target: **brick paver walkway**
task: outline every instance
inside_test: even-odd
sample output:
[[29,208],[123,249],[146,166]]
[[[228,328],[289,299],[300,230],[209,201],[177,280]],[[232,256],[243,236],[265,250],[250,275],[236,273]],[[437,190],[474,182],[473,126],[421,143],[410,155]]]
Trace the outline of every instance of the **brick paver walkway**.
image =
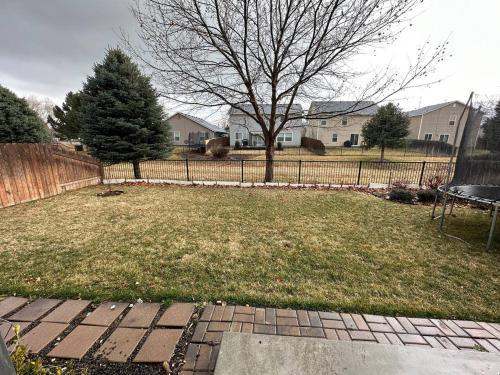
[[[32,301],[18,297],[9,297],[0,301],[0,318],[20,324],[22,341],[33,352],[52,358],[87,359],[92,358],[114,362],[147,363],[161,363],[170,361],[182,336],[186,334],[185,327],[195,315],[195,305],[190,303],[176,303],[167,308],[157,303],[130,304],[119,302],[106,302],[94,307],[89,301],[73,300],[39,299]],[[500,353],[500,324],[458,320],[394,317],[374,315],[236,306],[207,305],[203,310],[184,354],[184,364],[180,374],[185,375],[213,374],[223,331],[323,338],[331,340],[364,341],[385,344],[422,346],[455,350],[477,350]],[[0,320],[0,333],[11,347],[13,334],[10,324]]]

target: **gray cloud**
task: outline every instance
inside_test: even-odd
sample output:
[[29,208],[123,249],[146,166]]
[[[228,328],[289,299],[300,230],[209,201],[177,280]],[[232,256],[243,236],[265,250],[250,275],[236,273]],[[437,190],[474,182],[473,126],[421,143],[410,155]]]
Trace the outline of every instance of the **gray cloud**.
[[[137,26],[130,10],[131,0],[0,0],[0,82],[22,96],[34,95],[48,96],[60,103],[68,91],[80,89],[87,75],[91,74],[93,64],[103,59],[106,47],[118,45],[120,28],[133,37]],[[449,100],[465,100],[471,90],[484,94],[498,95],[500,91],[500,74],[498,69],[499,53],[497,48],[490,47],[500,45],[500,30],[496,18],[500,11],[500,0],[484,0],[480,2],[469,0],[441,0],[427,2],[413,23],[413,28],[402,34],[398,43],[383,50],[379,55],[394,59],[394,66],[406,66],[408,56],[413,56],[417,47],[428,38],[434,42],[450,38],[450,48],[454,56],[439,66],[436,76],[446,80],[429,88],[423,87],[407,91],[392,98],[408,109]],[[188,108],[165,102],[170,113]],[[219,114],[212,114],[213,110],[202,111],[203,116],[217,118]]]
[[121,29],[130,34],[135,34],[136,23],[130,12],[130,3],[125,0],[88,0],[84,1],[62,0],[3,0],[0,10],[0,83],[7,86],[22,95],[34,94],[48,96],[58,101],[63,99],[67,91],[79,89],[86,76],[91,73],[93,64],[103,58],[105,50],[108,46],[116,46],[119,40],[119,33]]

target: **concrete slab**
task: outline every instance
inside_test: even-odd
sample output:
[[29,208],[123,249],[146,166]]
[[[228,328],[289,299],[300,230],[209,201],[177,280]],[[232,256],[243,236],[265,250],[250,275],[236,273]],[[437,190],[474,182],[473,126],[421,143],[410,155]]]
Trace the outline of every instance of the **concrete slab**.
[[104,358],[113,362],[126,362],[146,332],[146,329],[128,328],[117,328],[100,348],[95,355],[96,358]]
[[353,375],[371,375],[375,374],[396,375],[425,375],[429,374],[440,375],[474,375],[498,375],[500,371],[500,355],[492,353],[454,351],[389,345],[373,343],[333,341],[321,339],[299,338],[225,332],[223,338],[214,375],[252,374],[269,375],[316,375],[320,374]]
[[16,324],[20,326],[20,333],[21,333],[32,323],[28,322],[2,322],[4,323],[0,323],[0,337],[3,338],[4,342],[7,343],[12,339],[15,335],[14,327]]
[[48,355],[50,357],[77,359],[81,359],[93,345],[104,333],[108,327],[79,325],[54,348]]
[[28,302],[28,299],[19,297],[8,297],[0,301],[0,317],[2,317],[8,314],[22,306]]
[[105,302],[98,307],[83,320],[82,324],[86,325],[107,326],[111,325],[122,313],[128,306],[128,303],[109,302]]
[[10,315],[9,320],[18,321],[34,321],[38,319],[59,304],[62,300],[54,299],[45,299],[41,298],[32,302],[11,316]]
[[91,301],[81,300],[67,300],[45,317],[41,320],[44,322],[70,323],[73,319],[77,317],[82,311],[90,305]]
[[120,327],[139,328],[148,328],[154,319],[161,306],[159,303],[141,303],[139,304],[135,304],[120,323]]
[[179,329],[155,329],[150,334],[144,343],[142,347],[132,362],[159,363],[171,361],[170,360],[175,350],[178,341],[182,335],[183,330]]
[[[37,354],[51,342],[57,338],[68,326],[67,324],[63,323],[41,322],[41,323],[21,337],[20,343],[26,346],[31,353]],[[11,351],[14,350],[14,343],[10,348]]]
[[159,320],[157,324],[159,326],[180,327],[184,327],[189,321],[195,309],[195,305],[190,303],[175,303],[168,308]]

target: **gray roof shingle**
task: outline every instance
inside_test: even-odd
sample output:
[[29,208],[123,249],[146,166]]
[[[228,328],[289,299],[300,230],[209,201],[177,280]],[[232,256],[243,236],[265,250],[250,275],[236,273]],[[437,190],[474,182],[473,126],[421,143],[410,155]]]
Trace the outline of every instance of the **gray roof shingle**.
[[412,117],[416,116],[420,116],[440,109],[454,103],[456,103],[463,104],[457,101],[449,101],[451,102],[446,102],[433,105],[427,106],[407,112],[408,116]]
[[183,116],[198,124],[203,127],[204,127],[209,130],[215,132],[224,132],[226,131],[222,128],[218,126],[208,122],[205,120],[195,116],[184,113],[179,112],[177,113],[170,117],[172,117],[178,114]]
[[[303,112],[301,104],[292,104],[290,112],[295,114]],[[263,109],[262,110],[264,114],[270,114],[271,110],[271,104],[262,104],[258,106]],[[286,104],[277,104],[277,114],[284,114],[287,106]],[[252,104],[244,104],[240,106],[246,111],[250,113],[254,112]],[[230,108],[229,114],[244,114],[241,110],[234,108]]]
[[313,101],[310,106],[308,114],[310,115],[319,114],[339,114],[346,113],[346,115],[374,115],[377,111],[379,107],[372,101]]

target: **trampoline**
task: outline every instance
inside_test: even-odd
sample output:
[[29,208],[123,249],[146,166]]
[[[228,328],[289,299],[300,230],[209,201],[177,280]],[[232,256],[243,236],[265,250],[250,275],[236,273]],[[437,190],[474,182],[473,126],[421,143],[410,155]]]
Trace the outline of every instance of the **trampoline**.
[[[453,151],[448,168],[447,177],[444,184],[437,189],[443,195],[443,204],[441,216],[436,217],[435,212],[440,197],[437,193],[432,212],[432,218],[436,218],[440,218],[440,230],[444,232],[443,228],[448,204],[450,206],[448,216],[452,213],[455,200],[459,199],[489,207],[490,211],[491,221],[486,247],[488,251],[492,246],[500,203],[500,152],[498,140],[487,140],[481,130],[481,121],[483,114],[480,107],[476,110],[472,104],[473,93],[467,103],[460,116],[455,132],[455,136],[453,140]],[[457,140],[460,136],[460,128],[463,118],[466,119],[460,141],[460,145],[456,154],[456,161],[453,165],[453,158],[455,153]],[[448,236],[465,241],[460,238],[444,234]]]

